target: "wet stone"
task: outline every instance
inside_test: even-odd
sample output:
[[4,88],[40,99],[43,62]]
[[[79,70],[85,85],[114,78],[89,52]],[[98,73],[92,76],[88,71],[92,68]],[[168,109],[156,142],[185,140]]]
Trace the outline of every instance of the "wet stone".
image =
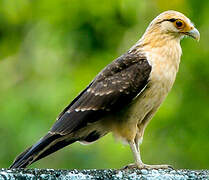
[[149,173],[148,172],[146,169],[142,169],[141,172],[141,173],[145,175]]
[[205,180],[209,180],[209,170],[177,170],[169,169],[151,170],[145,169],[139,170],[135,169],[121,170],[105,169],[107,170],[98,170],[94,169],[90,170],[64,170],[42,169],[10,169],[12,170],[6,169],[0,169],[0,180],[34,180],[38,179],[43,180],[118,180],[122,179],[133,180],[180,180],[195,179],[200,180],[204,179]]
[[153,174],[158,174],[159,173],[157,169],[156,171],[155,169],[151,171]]

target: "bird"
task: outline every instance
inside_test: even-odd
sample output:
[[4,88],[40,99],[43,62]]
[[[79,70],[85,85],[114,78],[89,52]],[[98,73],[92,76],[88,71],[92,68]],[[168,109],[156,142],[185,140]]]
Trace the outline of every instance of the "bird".
[[107,134],[112,133],[118,139],[130,146],[134,159],[134,163],[126,166],[126,168],[150,169],[169,168],[169,165],[150,165],[143,163],[140,153],[140,146],[142,142],[145,129],[152,118],[159,108],[173,86],[179,67],[182,51],[180,42],[183,37],[188,36],[198,41],[200,38],[200,34],[190,19],[180,12],[172,10],[168,10],[160,14],[151,21],[141,38],[126,52],[114,60],[103,69],[90,83],[59,115],[51,129],[36,143],[27,149],[16,158],[10,168],[25,168],[35,162],[64,147],[73,143],[78,142],[85,144],[91,144]]

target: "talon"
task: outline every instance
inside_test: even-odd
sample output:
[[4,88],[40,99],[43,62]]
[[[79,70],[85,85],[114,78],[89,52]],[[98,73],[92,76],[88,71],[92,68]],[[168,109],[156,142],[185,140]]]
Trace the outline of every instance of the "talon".
[[123,170],[132,169],[139,169],[139,167],[135,164],[129,164],[125,166],[121,169]]
[[169,165],[168,164],[168,168],[172,169],[173,170],[174,170],[173,166]]

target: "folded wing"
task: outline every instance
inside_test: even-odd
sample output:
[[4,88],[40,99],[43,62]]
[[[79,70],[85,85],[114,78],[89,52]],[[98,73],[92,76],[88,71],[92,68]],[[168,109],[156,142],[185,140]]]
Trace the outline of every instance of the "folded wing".
[[98,120],[102,117],[112,112],[121,110],[125,106],[135,97],[141,92],[146,85],[148,81],[151,70],[151,67],[148,62],[146,58],[143,54],[133,54],[127,53],[114,61],[105,68],[92,82],[84,91],[79,94],[75,99],[60,115],[51,130],[50,132],[64,135],[68,134],[83,127],[88,123],[94,122]]

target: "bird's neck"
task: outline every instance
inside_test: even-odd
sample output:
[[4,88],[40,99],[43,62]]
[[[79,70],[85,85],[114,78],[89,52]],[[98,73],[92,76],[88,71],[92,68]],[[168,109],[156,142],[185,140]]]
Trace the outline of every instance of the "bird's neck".
[[148,58],[151,64],[165,63],[174,67],[175,67],[177,73],[179,67],[180,59],[182,52],[180,44],[180,38],[178,37],[173,36],[169,34],[165,34],[154,32],[156,33],[150,32],[145,32],[145,33],[139,41],[132,47],[130,51],[140,52],[144,52],[148,55],[153,57]]
[[152,82],[150,82],[150,83],[154,82],[159,85],[161,85],[160,88],[165,86],[164,90],[165,94],[169,92],[172,87],[176,77],[177,72],[178,72],[181,54],[182,53],[180,43],[180,38],[176,38],[168,35],[157,34],[153,35],[149,34],[148,36],[145,32],[145,34],[130,50],[130,52],[135,53],[142,53],[146,56],[149,63],[152,67],[151,76]]

